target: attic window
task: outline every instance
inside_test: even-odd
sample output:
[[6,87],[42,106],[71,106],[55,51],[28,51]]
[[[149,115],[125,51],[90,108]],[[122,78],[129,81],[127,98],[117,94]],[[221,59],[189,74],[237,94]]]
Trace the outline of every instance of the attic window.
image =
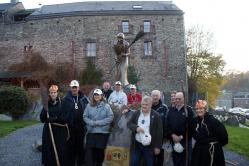
[[142,9],[142,6],[140,5],[133,5],[133,9]]

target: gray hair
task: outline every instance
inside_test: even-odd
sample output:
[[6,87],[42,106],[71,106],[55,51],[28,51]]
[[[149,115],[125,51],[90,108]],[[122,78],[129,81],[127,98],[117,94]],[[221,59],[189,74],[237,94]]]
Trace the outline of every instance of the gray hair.
[[151,93],[151,95],[156,95],[160,97],[161,97],[161,92],[158,90],[153,90]]
[[149,96],[144,96],[142,99],[141,103],[147,103],[152,104],[152,98]]

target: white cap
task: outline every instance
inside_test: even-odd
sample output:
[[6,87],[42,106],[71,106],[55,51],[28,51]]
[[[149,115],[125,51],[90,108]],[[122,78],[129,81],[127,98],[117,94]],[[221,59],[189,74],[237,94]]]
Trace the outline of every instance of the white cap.
[[174,151],[178,153],[182,153],[184,149],[182,145],[179,143],[175,143],[173,147]]
[[119,33],[118,32],[117,37],[119,37],[124,39],[125,37],[124,33]]
[[136,89],[136,86],[134,85],[130,85],[130,89]]
[[141,133],[141,141],[144,146],[147,146],[151,144],[151,135],[148,133]]
[[95,89],[93,93],[93,94],[97,94],[102,95],[103,94],[101,90],[99,89]]
[[116,80],[115,85],[121,85],[123,84],[119,81],[117,81]]
[[76,80],[72,80],[70,84],[70,87],[75,87],[73,86],[79,87],[79,82]]

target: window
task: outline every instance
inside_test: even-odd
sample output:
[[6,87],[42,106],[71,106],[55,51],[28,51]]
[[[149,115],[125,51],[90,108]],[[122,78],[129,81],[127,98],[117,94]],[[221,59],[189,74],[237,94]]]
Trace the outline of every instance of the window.
[[144,44],[144,55],[147,56],[151,56],[152,54],[152,42],[150,41],[145,41]]
[[94,42],[91,42],[87,43],[87,55],[88,57],[92,57],[96,56],[96,43]]
[[122,32],[125,33],[129,33],[129,21],[122,21]]
[[150,29],[151,27],[151,22],[149,21],[144,21],[144,29],[143,27],[145,34],[147,31],[147,33],[151,31]]

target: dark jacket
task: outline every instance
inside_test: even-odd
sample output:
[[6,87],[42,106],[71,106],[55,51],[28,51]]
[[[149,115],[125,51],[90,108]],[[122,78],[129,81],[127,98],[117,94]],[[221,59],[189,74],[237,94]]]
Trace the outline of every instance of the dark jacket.
[[[187,128],[188,130],[188,140],[190,141],[192,137],[191,134],[190,130],[191,126],[191,122],[193,118],[193,114],[194,115],[191,107],[187,106],[188,118],[186,118],[184,107],[182,107],[178,112],[177,108],[173,107],[172,106],[168,113],[166,122],[167,130],[167,135],[168,139],[172,140],[171,134],[175,134],[179,136],[182,135],[183,137],[183,141],[182,139],[180,143],[185,147],[185,140]],[[187,127],[188,125],[188,128]]]
[[78,165],[82,165],[84,161],[84,140],[86,128],[85,130],[85,124],[83,120],[83,114],[87,104],[88,104],[88,100],[86,96],[83,93],[79,92],[78,95],[78,101],[77,106],[78,104],[78,109],[75,109],[75,105],[74,100],[77,101],[77,99],[72,100],[74,99],[73,98],[71,91],[69,91],[63,99],[62,105],[63,111],[67,115],[67,119],[69,119],[70,139],[68,143],[70,154],[69,156],[71,165],[75,165],[76,161]]
[[152,109],[159,113],[160,114],[163,125],[163,135],[165,139],[166,137],[167,129],[165,128],[167,128],[166,124],[167,116],[169,110],[166,104],[163,104],[161,100],[158,101],[160,102],[156,105],[152,105]]
[[63,111],[67,113],[70,123],[70,127],[72,127],[76,128],[81,127],[81,128],[85,126],[83,119],[83,114],[86,107],[89,102],[88,98],[82,93],[80,91],[78,94],[78,103],[79,109],[77,110],[76,111],[73,99],[73,96],[70,90],[65,96],[63,99],[62,105]]
[[[151,146],[151,150],[153,150],[155,148],[161,149],[162,147],[163,132],[163,128],[161,118],[159,114],[156,111],[152,110],[151,109],[150,118],[150,134],[152,138],[150,148]],[[133,114],[132,118],[128,121],[127,126],[132,132],[131,143],[131,152],[134,148],[135,144],[135,140],[136,130],[138,126],[138,119],[140,115],[141,111],[137,111]]]
[[211,161],[210,151],[212,152],[212,150],[210,150],[212,141],[213,142],[216,142],[213,147],[214,153],[213,162],[212,166],[225,166],[224,154],[223,153],[222,146],[226,145],[228,142],[228,135],[226,130],[223,124],[221,123],[211,115],[210,116],[207,112],[203,119],[201,119],[198,117],[194,118],[192,123],[191,130],[193,134],[193,137],[196,141],[195,145],[193,149],[191,165],[194,166],[209,166]]
[[104,98],[105,96],[106,101],[108,101],[109,97],[113,91],[114,90],[108,89],[108,91],[104,91],[104,89],[101,89],[103,93]]
[[49,120],[47,117],[47,110],[43,109],[40,115],[40,119],[42,123],[44,123],[43,131],[42,136],[42,163],[46,166],[52,165],[56,165],[56,161],[52,144],[50,132],[48,123],[50,122],[52,128],[54,139],[56,146],[60,163],[63,166],[70,165],[69,163],[69,159],[68,157],[69,153],[67,145],[68,131],[66,127],[55,125],[53,124],[56,123],[63,125],[67,123],[67,120],[61,109],[61,103],[62,102],[58,101],[55,105],[50,102],[48,104]]

